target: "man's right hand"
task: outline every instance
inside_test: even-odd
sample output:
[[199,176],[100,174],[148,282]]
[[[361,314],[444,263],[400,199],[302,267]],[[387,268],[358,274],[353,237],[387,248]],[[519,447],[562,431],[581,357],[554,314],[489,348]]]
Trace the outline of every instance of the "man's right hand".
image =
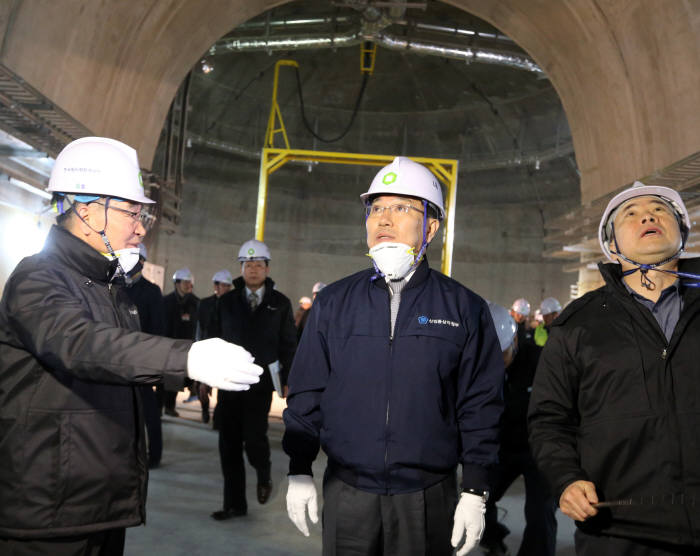
[[250,385],[258,382],[263,371],[260,366],[253,364],[254,359],[250,353],[241,347],[218,338],[213,338],[193,343],[188,353],[187,370],[189,378],[223,390],[248,390]]
[[559,504],[561,511],[566,515],[577,521],[583,521],[597,514],[599,511],[590,504],[599,502],[594,483],[589,481],[579,480],[568,485],[560,497]]
[[291,520],[295,525],[305,536],[309,537],[309,532],[306,517],[307,507],[310,520],[314,523],[318,523],[317,494],[316,489],[311,476],[307,475],[292,475],[288,476],[289,484],[286,498],[288,515]]

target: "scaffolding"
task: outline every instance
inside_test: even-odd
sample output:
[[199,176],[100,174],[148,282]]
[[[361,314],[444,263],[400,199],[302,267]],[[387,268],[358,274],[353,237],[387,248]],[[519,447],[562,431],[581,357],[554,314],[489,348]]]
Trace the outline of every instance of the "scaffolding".
[[[275,66],[273,86],[272,102],[261,160],[255,232],[255,238],[264,241],[269,179],[270,175],[290,161],[384,167],[394,159],[396,155],[387,155],[291,149],[277,98],[280,68],[284,66],[298,67],[298,62],[291,60],[279,60]],[[442,224],[443,230],[443,242],[441,260],[441,271],[448,276],[451,274],[454,233],[454,212],[456,200],[458,169],[458,161],[454,159],[444,159],[410,156],[411,159],[426,166],[446,188],[445,205],[445,218]],[[369,54],[363,49],[361,67],[362,71],[371,71],[374,66],[374,53]],[[285,148],[275,147],[275,139],[280,134]]]

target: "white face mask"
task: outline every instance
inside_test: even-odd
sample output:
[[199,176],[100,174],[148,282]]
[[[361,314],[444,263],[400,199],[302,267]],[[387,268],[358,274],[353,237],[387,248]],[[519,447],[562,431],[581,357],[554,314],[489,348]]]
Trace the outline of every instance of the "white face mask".
[[[121,267],[126,274],[133,269],[139,262],[140,253],[138,247],[134,248],[127,248],[114,251],[114,255],[118,260]],[[112,257],[107,253],[106,255],[111,261]]]
[[369,251],[369,255],[374,261],[379,270],[388,278],[394,280],[404,278],[411,268],[415,259],[414,249],[408,245],[401,243],[383,242],[373,247]]

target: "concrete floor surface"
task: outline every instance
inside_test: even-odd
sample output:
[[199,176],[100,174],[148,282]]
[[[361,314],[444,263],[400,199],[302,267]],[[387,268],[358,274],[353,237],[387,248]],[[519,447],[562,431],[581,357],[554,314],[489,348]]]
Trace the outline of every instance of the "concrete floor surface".
[[[308,539],[298,532],[287,516],[285,498],[288,460],[281,447],[282,425],[274,404],[270,422],[270,442],[272,450],[272,473],[274,488],[271,498],[265,506],[258,505],[255,493],[255,472],[248,465],[248,516],[221,522],[214,521],[209,515],[222,507],[222,478],[219,464],[218,435],[210,426],[199,423],[199,403],[178,404],[179,418],[163,417],[164,452],[161,466],[150,472],[146,526],[127,530],[125,551],[126,555],[183,556],[228,554],[234,555],[300,556],[321,554],[320,524],[312,527]],[[523,527],[524,487],[522,481],[517,481],[499,504],[499,518],[512,532],[505,540],[513,556],[517,553]],[[573,556],[573,522],[558,512],[559,528],[557,546],[557,556]],[[325,456],[321,453],[313,468],[319,496],[321,491],[320,483],[325,465]],[[472,555],[482,556],[477,549]]]

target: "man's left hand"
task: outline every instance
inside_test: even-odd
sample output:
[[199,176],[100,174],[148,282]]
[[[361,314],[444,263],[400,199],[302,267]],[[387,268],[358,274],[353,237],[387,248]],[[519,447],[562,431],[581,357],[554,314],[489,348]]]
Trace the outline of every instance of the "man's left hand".
[[454,523],[451,540],[452,546],[456,548],[461,545],[457,551],[455,556],[463,556],[469,553],[479,543],[485,527],[485,514],[486,508],[481,496],[469,493],[462,493],[454,515]]

